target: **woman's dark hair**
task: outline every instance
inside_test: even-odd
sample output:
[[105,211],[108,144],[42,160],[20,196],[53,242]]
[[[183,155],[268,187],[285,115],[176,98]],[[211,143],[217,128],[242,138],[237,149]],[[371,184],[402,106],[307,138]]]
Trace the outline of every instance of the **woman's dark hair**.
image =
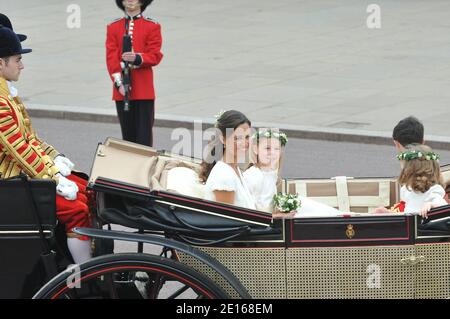
[[[238,111],[234,110],[230,110],[225,112],[217,119],[215,127],[217,130],[216,134],[212,138],[209,142],[207,146],[207,151],[206,156],[203,160],[200,171],[199,177],[202,182],[206,182],[212,169],[215,165],[217,161],[223,157],[224,146],[220,139],[220,135],[225,138],[227,134],[227,129],[231,129],[235,130],[241,125],[246,123],[251,126],[250,120],[242,113]],[[218,150],[220,152],[215,152]]]
[[410,116],[398,122],[393,131],[393,139],[398,142],[404,147],[410,144],[423,144],[424,138],[424,126],[416,117]]
[[[142,12],[154,1],[152,0],[140,0],[141,6],[141,12]],[[116,3],[119,8],[124,11],[125,11],[125,8],[123,4],[123,0],[116,0]]]

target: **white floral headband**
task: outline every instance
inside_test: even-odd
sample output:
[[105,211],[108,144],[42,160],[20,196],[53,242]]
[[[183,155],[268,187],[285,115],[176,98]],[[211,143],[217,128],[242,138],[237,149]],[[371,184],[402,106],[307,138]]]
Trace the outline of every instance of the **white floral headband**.
[[280,140],[282,146],[284,146],[287,144],[288,140],[287,136],[285,133],[277,131],[267,130],[259,130],[254,134],[252,138],[256,140],[258,143],[260,138],[274,138]]
[[396,156],[398,160],[403,160],[408,161],[417,159],[421,160],[434,161],[439,161],[440,156],[436,153],[431,151],[432,152],[425,152],[414,150],[409,150],[411,151],[406,151],[401,153]]

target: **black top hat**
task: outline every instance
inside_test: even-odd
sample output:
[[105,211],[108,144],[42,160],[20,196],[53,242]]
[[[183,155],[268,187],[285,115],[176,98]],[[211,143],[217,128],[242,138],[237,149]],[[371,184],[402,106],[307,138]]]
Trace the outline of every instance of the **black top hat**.
[[[154,1],[152,0],[140,0],[141,6],[141,12],[142,12]],[[124,11],[125,11],[125,8],[123,4],[123,0],[116,0],[116,3],[119,8]]]
[[19,38],[11,29],[4,27],[0,27],[0,58],[12,56],[32,52],[32,49],[23,49]]
[[[0,25],[1,25],[12,30],[13,30],[12,24],[9,18],[5,15],[1,13],[0,14]],[[17,34],[18,37],[21,42],[25,41],[27,38],[27,36],[22,34]]]

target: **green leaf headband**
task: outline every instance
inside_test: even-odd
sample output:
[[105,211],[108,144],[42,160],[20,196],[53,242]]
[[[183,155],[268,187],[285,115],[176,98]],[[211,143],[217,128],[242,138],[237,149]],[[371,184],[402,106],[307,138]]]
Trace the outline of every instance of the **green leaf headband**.
[[423,160],[434,161],[438,161],[440,157],[439,155],[433,152],[425,152],[413,150],[414,151],[406,151],[401,153],[397,155],[397,159],[399,160],[403,160],[407,161],[416,159]]
[[284,133],[276,131],[268,130],[264,131],[263,129],[262,131],[258,131],[254,134],[252,138],[256,140],[258,143],[260,138],[275,138],[279,140],[280,140],[282,146],[284,146],[287,144],[288,140],[287,135]]

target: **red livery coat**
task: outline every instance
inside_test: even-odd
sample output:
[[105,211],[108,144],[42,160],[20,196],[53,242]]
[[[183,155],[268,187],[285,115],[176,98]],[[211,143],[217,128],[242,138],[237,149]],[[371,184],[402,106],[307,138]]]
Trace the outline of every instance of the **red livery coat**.
[[[158,65],[162,59],[163,55],[161,52],[162,41],[161,28],[159,24],[148,18],[142,17],[134,20],[133,41],[132,39],[133,52],[141,55],[142,60],[142,64],[132,69],[131,74],[131,85],[130,100],[155,100],[155,93],[153,81],[153,72],[152,67]],[[107,66],[110,77],[114,84],[114,79],[113,74],[121,74],[121,62],[123,37],[126,32],[126,17],[113,22],[107,26],[106,53]],[[122,102],[124,98],[113,85],[113,100]]]

